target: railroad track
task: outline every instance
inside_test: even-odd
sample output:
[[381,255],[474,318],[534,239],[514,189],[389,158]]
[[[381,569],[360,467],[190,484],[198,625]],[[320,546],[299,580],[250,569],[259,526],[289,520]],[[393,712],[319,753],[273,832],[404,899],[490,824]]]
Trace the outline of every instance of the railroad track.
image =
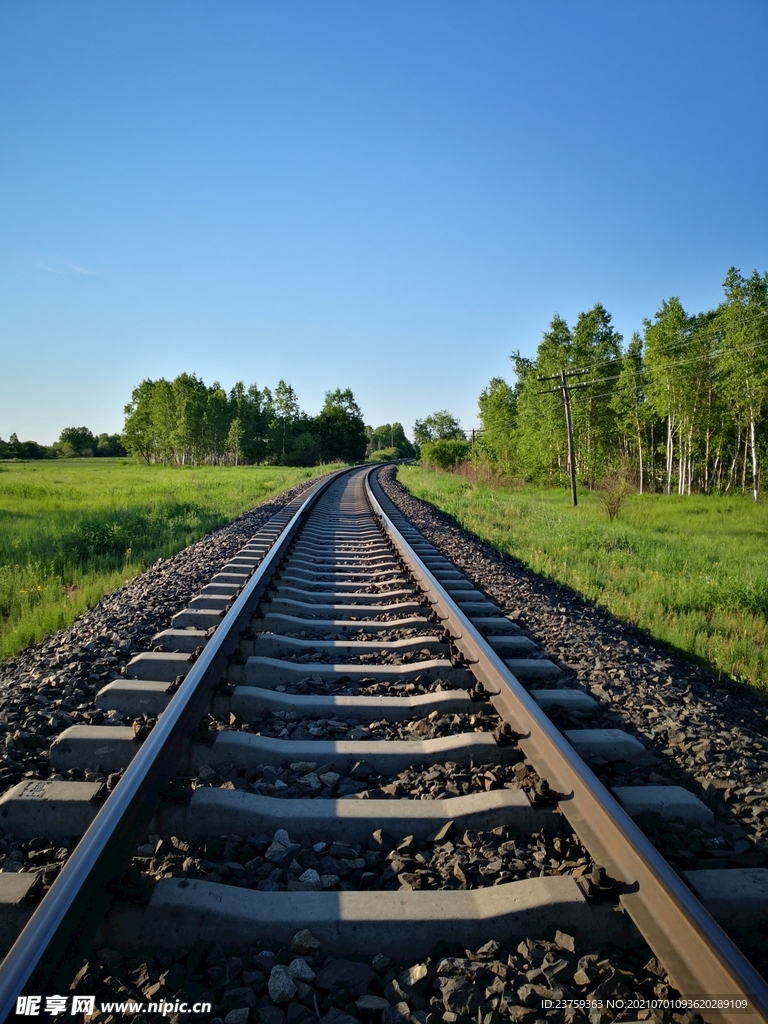
[[[423,959],[440,943],[474,949],[496,939],[510,948],[531,936],[560,942],[546,964],[568,964],[568,951],[646,941],[682,996],[733,1001],[701,1011],[706,1020],[768,1020],[766,984],[631,819],[637,808],[680,813],[669,786],[663,804],[653,786],[605,789],[586,765],[590,758],[645,764],[651,755],[635,737],[618,729],[557,729],[548,716],[564,708],[587,721],[595,701],[580,689],[558,686],[559,668],[400,515],[376,483],[376,470],[358,468],[317,484],[270,520],[128,668],[126,677],[105,685],[95,701],[113,724],[70,727],[51,744],[54,780],[21,782],[0,800],[5,830],[27,839],[83,836],[0,967],[1,1019],[12,1013],[19,994],[67,991],[93,940],[125,955],[152,947],[187,951],[204,941],[248,949],[266,940],[288,947],[305,928],[328,955]],[[34,874],[0,875],[0,894],[12,912],[6,930],[21,926]],[[476,879],[453,854],[461,838],[480,868]],[[572,851],[554,871],[545,871],[547,843]],[[684,793],[686,816],[711,813]],[[554,969],[548,976],[540,964],[531,972],[556,990]],[[422,800],[406,796],[418,774]],[[71,775],[85,771],[98,781],[73,781]],[[102,805],[105,776],[112,793]]]

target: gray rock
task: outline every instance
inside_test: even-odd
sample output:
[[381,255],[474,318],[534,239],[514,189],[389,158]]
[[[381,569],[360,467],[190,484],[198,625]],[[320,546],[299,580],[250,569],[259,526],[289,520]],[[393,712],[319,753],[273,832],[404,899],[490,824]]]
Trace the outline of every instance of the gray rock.
[[275,841],[269,846],[264,855],[266,860],[276,864],[282,864],[289,856],[289,850],[287,846],[279,842]]
[[319,940],[307,929],[302,929],[293,936],[290,945],[292,951],[300,955],[307,955],[318,951],[321,945]]
[[274,965],[274,953],[268,950],[263,950],[254,955],[254,965],[259,969],[267,973],[269,973]]
[[446,1010],[457,1014],[474,1017],[483,1003],[483,995],[476,984],[463,978],[457,977],[439,977],[440,993]]
[[313,868],[309,868],[302,873],[299,877],[299,881],[311,889],[318,889],[322,888],[321,878],[317,871]]
[[555,936],[555,943],[561,948],[572,953],[575,953],[575,941],[572,935],[557,930]]
[[224,1024],[247,1024],[250,1013],[249,1007],[240,1007],[231,1010],[227,1013],[224,1019]]
[[353,997],[359,997],[367,993],[369,985],[377,976],[373,968],[367,964],[341,959],[329,960],[317,975],[317,987],[323,990],[330,990],[338,986],[346,988]]
[[223,1008],[238,1008],[242,1007],[251,1008],[256,1004],[256,996],[254,990],[248,986],[226,990],[221,998]]
[[268,992],[271,999],[277,1003],[287,1003],[296,995],[297,987],[294,981],[291,977],[286,967],[282,965],[276,965],[272,970],[269,978],[268,987]]
[[372,1012],[386,1010],[390,1006],[389,1001],[381,996],[370,994],[366,994],[356,1000],[356,1005],[361,1012]]
[[437,966],[437,972],[438,976],[449,976],[460,975],[466,977],[473,977],[482,969],[481,965],[474,961],[468,959],[453,957],[447,957],[440,960]]
[[358,1019],[340,1009],[333,1008],[320,1018],[318,1024],[358,1024]]
[[309,983],[315,980],[316,974],[303,958],[296,958],[288,965],[288,972],[291,978],[295,981],[299,981]]
[[255,1019],[258,1024],[285,1024],[285,1012],[278,1007],[274,1006],[267,1006],[259,1008],[255,1012]]
[[413,1017],[409,1004],[405,1001],[402,1001],[387,1007],[382,1013],[381,1020],[383,1024],[416,1024],[417,1019]]
[[296,781],[298,785],[305,787],[314,792],[319,792],[322,788],[322,784],[316,773],[311,772],[298,778]]
[[428,981],[429,973],[429,967],[425,964],[416,964],[402,972],[399,976],[399,980],[402,985],[421,991]]

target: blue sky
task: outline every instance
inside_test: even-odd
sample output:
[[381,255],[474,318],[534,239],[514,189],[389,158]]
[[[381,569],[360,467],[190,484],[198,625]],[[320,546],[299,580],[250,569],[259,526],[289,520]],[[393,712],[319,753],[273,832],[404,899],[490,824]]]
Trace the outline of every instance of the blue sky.
[[120,430],[130,390],[142,379],[195,371],[211,384],[292,382],[306,411],[317,412],[325,389],[350,386],[371,425],[399,419],[410,433],[414,419],[444,406],[472,427],[478,393],[493,375],[511,377],[510,351],[532,354],[555,311],[573,321],[580,311],[602,301],[626,337],[671,294],[692,311],[715,306],[728,265],[768,271],[768,60],[768,5],[762,0],[610,0],[464,0],[264,0],[135,0],[105,4],[27,0],[0,8],[0,433],[51,442],[65,426],[85,424],[96,432]]

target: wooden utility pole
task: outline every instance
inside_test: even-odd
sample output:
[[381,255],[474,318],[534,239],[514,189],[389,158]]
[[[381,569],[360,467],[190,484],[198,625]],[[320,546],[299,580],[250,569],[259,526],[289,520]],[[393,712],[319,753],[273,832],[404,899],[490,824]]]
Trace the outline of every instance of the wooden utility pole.
[[[575,467],[575,458],[568,378],[583,375],[590,372],[586,369],[568,371],[561,369],[558,374],[547,376],[537,376],[538,381],[560,380],[560,386],[538,393],[542,394],[555,392],[559,390],[562,394],[567,430],[568,456],[568,464],[572,502],[572,506],[577,506],[576,476]],[[584,385],[575,385],[579,387]]]
[[567,430],[568,448],[568,458],[572,504],[573,506],[577,506],[577,498],[575,468],[575,461],[572,424],[569,392],[567,382],[567,378],[565,370],[561,370],[560,375]]

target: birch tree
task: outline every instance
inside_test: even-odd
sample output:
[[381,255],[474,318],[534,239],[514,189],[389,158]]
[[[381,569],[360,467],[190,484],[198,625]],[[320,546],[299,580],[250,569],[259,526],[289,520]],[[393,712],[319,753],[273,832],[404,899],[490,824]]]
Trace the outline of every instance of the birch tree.
[[757,502],[759,495],[758,423],[768,401],[768,274],[760,274],[756,271],[748,278],[743,277],[735,267],[730,267],[724,283],[725,299],[718,312],[716,322],[722,332],[718,363],[723,397],[732,410],[739,430],[739,440],[734,462],[738,459],[742,429],[744,436],[744,447],[742,489],[746,485],[747,451],[750,455],[753,499]]

